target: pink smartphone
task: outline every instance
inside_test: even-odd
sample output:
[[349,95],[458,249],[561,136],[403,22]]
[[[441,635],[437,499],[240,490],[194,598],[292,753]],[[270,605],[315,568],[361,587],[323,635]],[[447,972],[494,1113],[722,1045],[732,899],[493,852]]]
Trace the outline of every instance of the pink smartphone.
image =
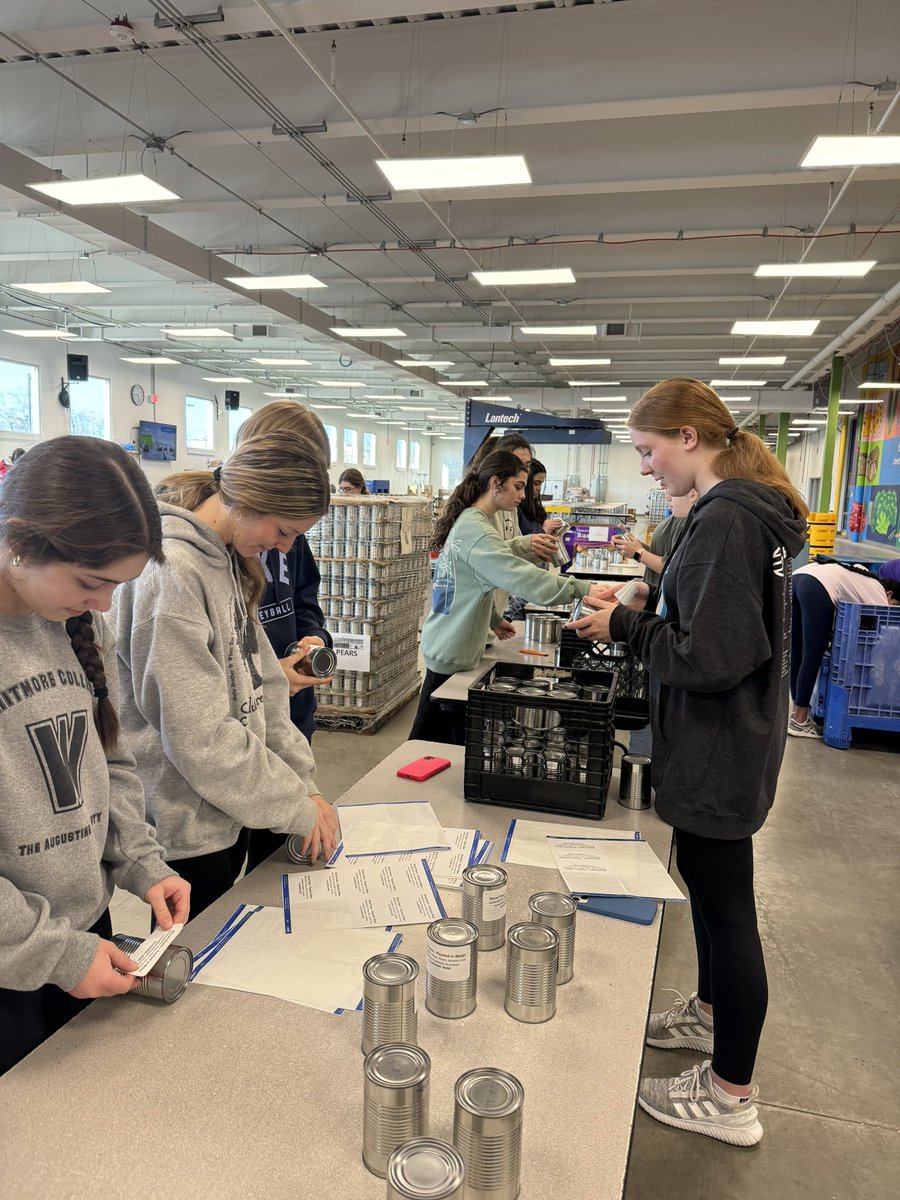
[[419,782],[424,781],[450,767],[450,760],[427,755],[401,768],[396,772],[399,777]]

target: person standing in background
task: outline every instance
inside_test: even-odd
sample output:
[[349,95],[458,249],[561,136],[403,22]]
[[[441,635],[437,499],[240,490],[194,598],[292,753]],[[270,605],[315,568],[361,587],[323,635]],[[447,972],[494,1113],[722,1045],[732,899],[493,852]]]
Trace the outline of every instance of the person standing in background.
[[349,496],[360,495],[369,495],[362,472],[355,468],[348,468],[339,476],[338,491],[341,495]]
[[644,543],[628,532],[613,537],[612,542],[615,549],[621,552],[626,559],[632,559],[645,567],[644,580],[652,589],[658,587],[665,563],[677,546],[684,531],[691,508],[699,497],[693,488],[686,496],[681,497],[667,494],[667,503],[671,513],[654,529],[649,543]]
[[[553,530],[562,526],[562,521],[548,516],[540,498],[541,489],[546,480],[546,467],[536,459],[532,459],[529,465],[529,475],[524,494],[518,509],[518,524],[521,535],[528,536],[538,533],[545,533],[552,536]],[[503,614],[504,618],[512,622],[524,619],[526,601],[520,597],[511,596]],[[542,569],[547,569],[549,564],[543,561],[536,564]]]

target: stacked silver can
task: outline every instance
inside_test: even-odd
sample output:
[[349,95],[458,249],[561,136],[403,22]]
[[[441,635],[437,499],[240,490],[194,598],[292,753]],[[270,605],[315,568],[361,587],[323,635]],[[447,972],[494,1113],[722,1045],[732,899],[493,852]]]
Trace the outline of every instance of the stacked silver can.
[[[169,945],[150,970],[132,990],[130,994],[154,998],[170,1004],[180,998],[187,986],[193,969],[193,957],[190,949],[173,943]],[[131,956],[143,942],[144,938],[116,933],[112,940],[125,954]]]
[[532,923],[521,923],[510,927],[507,936],[506,989],[505,1009],[509,1015],[523,1023],[543,1023],[555,1016],[559,949],[559,939],[555,930],[546,926]]
[[532,922],[552,928],[557,933],[559,941],[559,952],[557,978],[557,985],[563,985],[573,978],[574,968],[575,928],[577,908],[571,897],[561,893],[549,892],[541,892],[531,896],[528,903]]
[[519,1190],[524,1099],[524,1090],[520,1081],[510,1074],[496,1068],[485,1067],[467,1072],[458,1079],[455,1087],[454,1142],[465,1164],[466,1178],[465,1192],[466,1200],[515,1200]]
[[426,1052],[417,1046],[387,1043],[367,1054],[364,1065],[363,1159],[368,1171],[385,1179],[389,1158],[396,1148],[411,1139],[427,1135],[429,1120],[430,1059]]
[[403,1144],[392,1153],[388,1163],[386,1200],[462,1200],[465,1190],[465,1168],[461,1155],[453,1146],[433,1138],[417,1138]]
[[467,867],[463,872],[462,918],[478,930],[478,951],[488,951],[498,949],[503,945],[506,925],[507,887],[508,877],[504,868],[488,865]]
[[426,974],[425,1003],[428,1010],[438,1017],[456,1019],[470,1015],[475,1009],[477,1002],[477,947],[479,936],[477,928],[469,922],[456,918],[446,918],[434,922],[428,927],[426,939]]
[[402,1043],[412,1045],[417,1044],[417,1014],[416,991],[419,968],[415,960],[400,954],[382,954],[369,959],[364,966],[362,1051],[366,1055],[379,1046],[389,1043]]

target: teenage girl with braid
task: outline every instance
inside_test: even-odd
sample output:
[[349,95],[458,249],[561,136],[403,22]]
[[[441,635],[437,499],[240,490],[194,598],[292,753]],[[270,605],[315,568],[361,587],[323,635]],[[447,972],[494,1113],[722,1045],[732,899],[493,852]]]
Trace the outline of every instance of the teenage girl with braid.
[[328,509],[330,494],[326,457],[317,443],[296,433],[283,431],[242,441],[216,471],[188,471],[169,476],[158,485],[166,560],[119,589],[113,608],[123,685],[122,720],[130,736],[146,793],[148,811],[171,863],[193,884],[192,912],[200,913],[233,885],[246,854],[246,828],[302,835],[314,858],[335,848],[337,819],[315,786],[313,757],[305,736],[291,723],[287,679],[256,616],[265,578],[259,555],[275,548],[287,553]]
[[128,992],[139,980],[124,973],[136,965],[112,943],[108,904],[115,883],[147,901],[163,929],[187,919],[190,885],[173,873],[144,818],[143,795],[133,760],[118,741],[116,656],[109,631],[92,614],[108,610],[115,587],[138,576],[149,560],[162,561],[161,521],[150,488],[134,459],[112,443],[93,438],[63,437],[35,445],[8,473],[0,490],[0,794],[4,798],[0,810],[0,1074],[10,1068],[75,1015],[91,998]]

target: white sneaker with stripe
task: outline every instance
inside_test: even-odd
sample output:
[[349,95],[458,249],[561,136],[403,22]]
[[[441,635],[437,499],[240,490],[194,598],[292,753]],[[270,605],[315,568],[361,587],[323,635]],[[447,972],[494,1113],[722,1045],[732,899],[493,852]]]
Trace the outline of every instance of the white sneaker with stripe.
[[686,999],[678,992],[672,989],[665,989],[677,997],[676,1001],[670,1009],[664,1012],[651,1014],[648,1023],[646,1041],[648,1045],[663,1049],[686,1048],[709,1054],[713,1053],[713,1020],[700,1009],[696,992]]
[[764,1134],[755,1102],[759,1090],[754,1086],[749,1097],[724,1101],[715,1093],[711,1076],[711,1063],[707,1059],[701,1066],[696,1065],[678,1076],[670,1078],[640,1080],[638,1103],[643,1110],[658,1121],[673,1127],[715,1138],[732,1145],[748,1147],[757,1144]]

